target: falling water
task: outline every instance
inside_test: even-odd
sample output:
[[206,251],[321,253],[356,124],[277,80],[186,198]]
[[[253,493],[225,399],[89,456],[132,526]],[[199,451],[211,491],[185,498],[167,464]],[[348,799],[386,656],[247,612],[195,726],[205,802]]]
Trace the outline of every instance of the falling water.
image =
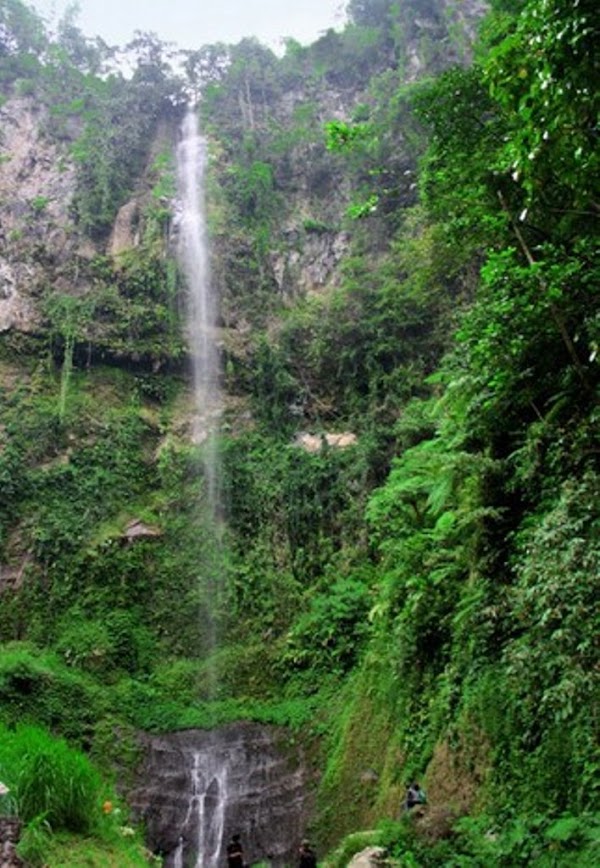
[[282,868],[294,864],[298,846],[313,816],[314,774],[306,762],[303,748],[298,742],[292,745],[279,728],[246,722],[237,722],[210,730],[182,730],[161,735],[143,735],[143,760],[139,768],[139,784],[130,795],[135,817],[146,824],[148,846],[155,852],[164,854],[164,868],[220,868],[225,862],[226,843],[234,833],[240,835],[247,863],[266,862],[274,868]]
[[178,224],[178,250],[187,288],[187,330],[192,367],[194,391],[193,440],[201,449],[205,486],[200,494],[199,513],[205,523],[205,545],[198,562],[198,586],[200,605],[201,633],[199,646],[207,655],[207,692],[214,693],[216,689],[216,673],[210,662],[218,641],[215,617],[221,588],[222,562],[220,543],[217,436],[220,410],[218,353],[215,340],[216,330],[217,304],[211,282],[205,209],[205,172],[207,160],[207,141],[200,133],[197,112],[190,106],[183,121],[177,155],[179,205]]
[[182,827],[182,834],[173,858],[173,868],[181,868],[190,864],[189,855],[195,860],[194,864],[195,868],[218,868],[222,844],[225,816],[227,772],[227,766],[209,754],[195,751],[192,759],[190,796]]
[[188,289],[188,320],[189,342],[192,360],[195,403],[195,413],[193,437],[196,444],[203,444],[204,466],[209,505],[215,516],[218,508],[217,469],[215,438],[219,412],[219,365],[215,340],[216,322],[216,301],[211,285],[205,211],[205,172],[207,157],[206,139],[200,134],[197,112],[190,106],[183,121],[177,156],[178,180],[180,208],[179,221],[179,254]]
[[[177,154],[177,166],[179,199],[178,232],[179,256],[186,282],[188,339],[192,364],[195,405],[194,410],[193,440],[201,449],[205,483],[202,512],[209,533],[205,537],[213,543],[206,543],[198,567],[198,580],[200,589],[202,646],[207,656],[206,689],[209,695],[216,690],[216,671],[210,662],[217,645],[217,632],[214,616],[221,584],[217,444],[217,432],[220,409],[218,355],[215,341],[216,325],[216,301],[211,285],[205,211],[205,173],[207,157],[207,144],[199,129],[197,112],[190,106],[183,122]],[[197,868],[217,868],[222,843],[226,798],[226,768],[217,766],[206,753],[194,753],[190,771],[191,783],[190,797],[179,843],[173,857],[173,868],[193,865]]]

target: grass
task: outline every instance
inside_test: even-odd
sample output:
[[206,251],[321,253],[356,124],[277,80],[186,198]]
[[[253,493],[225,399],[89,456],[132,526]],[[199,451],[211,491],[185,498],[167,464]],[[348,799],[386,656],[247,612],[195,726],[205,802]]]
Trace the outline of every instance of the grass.
[[118,868],[146,865],[154,858],[144,850],[139,831],[126,825],[127,818],[120,808],[112,787],[107,785],[86,755],[39,727],[24,725],[11,728],[0,723],[0,778],[10,791],[2,799],[0,810],[17,816],[25,823],[18,847],[19,854],[30,868],[68,866],[114,866]]
[[112,841],[103,841],[88,837],[80,837],[63,833],[52,838],[45,854],[45,864],[50,868],[139,868],[137,866],[160,865],[161,861],[147,852],[137,837],[130,839],[124,838]]
[[41,816],[54,829],[66,829],[75,832],[88,833],[98,828],[101,816],[100,809],[103,796],[103,782],[98,772],[84,754],[70,747],[64,740],[54,738],[41,728],[33,726],[19,726],[13,729],[0,725],[0,777],[8,787],[15,812],[26,824]]

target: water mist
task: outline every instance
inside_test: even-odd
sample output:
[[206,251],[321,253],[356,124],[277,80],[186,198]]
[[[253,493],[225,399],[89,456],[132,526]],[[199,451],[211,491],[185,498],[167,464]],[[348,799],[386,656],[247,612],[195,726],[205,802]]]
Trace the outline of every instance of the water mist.
[[187,307],[188,337],[192,366],[195,406],[193,437],[195,443],[203,445],[203,460],[208,503],[215,520],[218,513],[218,476],[216,438],[220,408],[219,381],[219,362],[215,339],[217,315],[217,301],[211,283],[205,208],[205,174],[207,159],[207,140],[201,135],[196,111],[191,107],[187,112],[182,125],[181,138],[177,153],[177,167],[180,211],[179,218],[179,256],[187,286]]
[[[200,601],[202,645],[209,661],[218,639],[214,614],[220,593],[222,567],[219,524],[219,486],[217,438],[220,409],[218,353],[215,340],[217,305],[211,282],[205,206],[205,175],[207,160],[207,142],[200,133],[197,112],[190,106],[183,121],[177,155],[179,211],[178,220],[178,251],[187,289],[187,318],[188,340],[192,367],[194,402],[193,441],[201,451],[204,483],[199,515],[203,522],[203,554],[198,565],[198,589]],[[172,865],[177,868],[194,864],[195,868],[216,868],[222,844],[224,810],[227,797],[225,771],[210,761],[210,755],[195,753],[190,771],[191,781],[189,802],[182,826],[182,834]],[[206,674],[206,692],[213,696],[216,688],[216,672],[208,664]]]

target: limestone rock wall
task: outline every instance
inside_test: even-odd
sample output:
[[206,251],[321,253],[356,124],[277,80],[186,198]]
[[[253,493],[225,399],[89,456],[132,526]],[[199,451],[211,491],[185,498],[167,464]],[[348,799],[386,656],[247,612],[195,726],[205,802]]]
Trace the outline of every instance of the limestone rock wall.
[[78,248],[69,211],[75,180],[75,171],[72,163],[66,156],[66,148],[44,136],[44,126],[47,118],[45,109],[39,108],[32,98],[15,98],[5,101],[0,110],[0,332],[10,329],[26,332],[35,330],[39,325],[39,316],[34,299],[48,278],[48,269],[61,260],[66,261]]

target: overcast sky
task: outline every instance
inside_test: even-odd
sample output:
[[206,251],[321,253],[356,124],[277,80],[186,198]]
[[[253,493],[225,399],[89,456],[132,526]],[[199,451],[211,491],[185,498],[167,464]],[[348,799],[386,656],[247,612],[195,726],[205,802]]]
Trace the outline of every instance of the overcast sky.
[[[124,46],[131,38],[135,30],[152,31],[163,41],[173,42],[181,48],[195,49],[214,42],[236,43],[244,37],[254,36],[275,50],[281,49],[283,37],[292,37],[303,44],[311,43],[330,27],[340,28],[343,23],[346,0],[247,0],[79,0],[80,13],[77,19],[79,26],[87,37],[100,36],[110,45]],[[60,18],[68,5],[68,0],[29,0],[30,4],[50,20]]]

